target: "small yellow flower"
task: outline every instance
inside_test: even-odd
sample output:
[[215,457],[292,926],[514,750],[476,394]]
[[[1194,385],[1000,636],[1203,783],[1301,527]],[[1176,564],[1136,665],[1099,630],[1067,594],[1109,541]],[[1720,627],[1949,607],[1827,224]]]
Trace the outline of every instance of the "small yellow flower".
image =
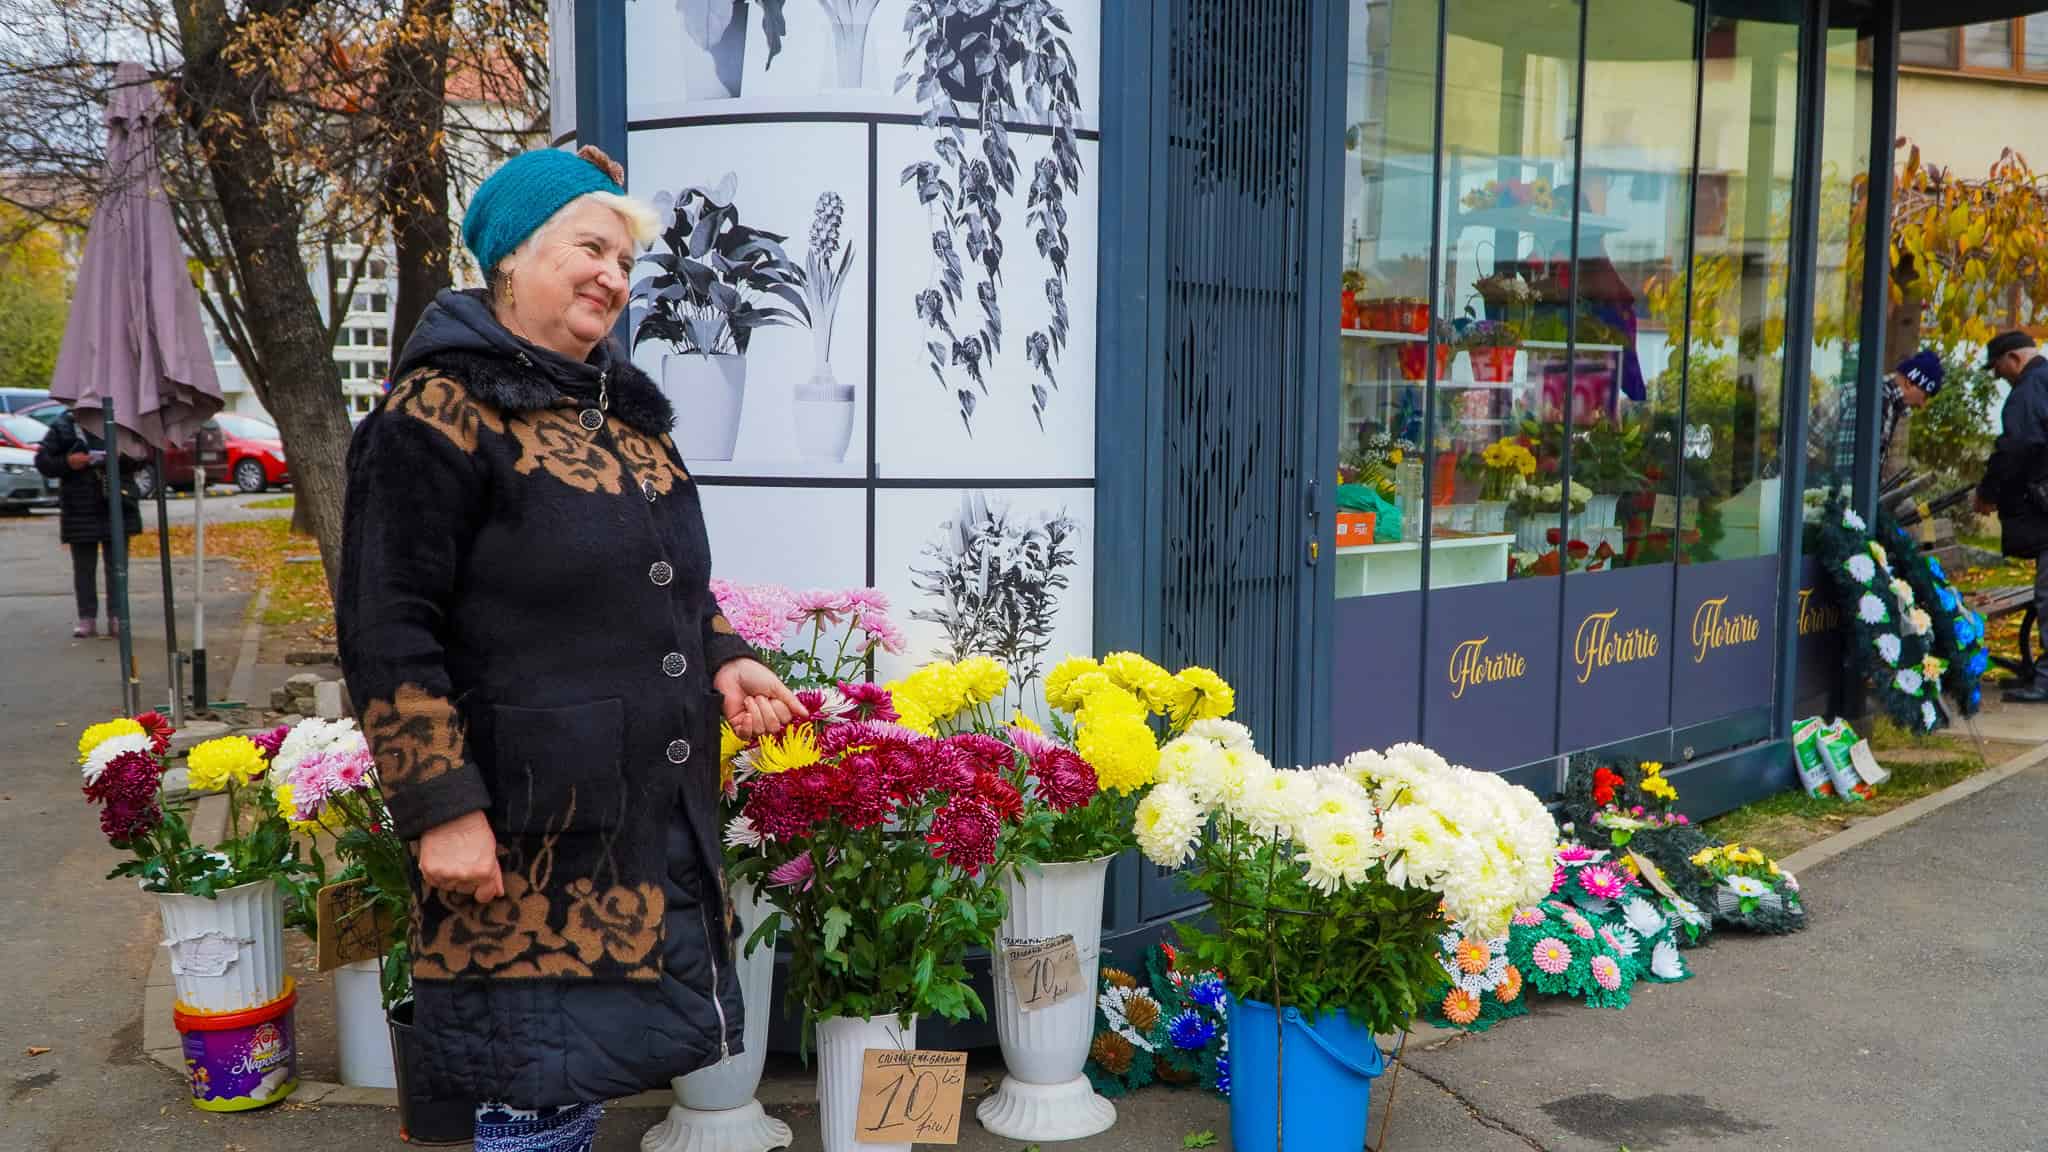
[[787,727],[782,732],[765,736],[760,742],[755,754],[755,766],[762,773],[772,775],[808,767],[819,762],[822,758],[815,742],[814,726],[804,723]]
[[1080,708],[1082,699],[1072,691],[1076,681],[1087,674],[1100,671],[1099,666],[1093,659],[1085,657],[1068,657],[1055,665],[1047,675],[1045,688],[1048,704],[1052,707],[1071,714]]
[[196,791],[207,792],[220,791],[231,785],[247,785],[264,775],[268,766],[259,748],[247,736],[231,735],[204,742],[192,749],[188,756],[188,772],[190,787]]
[[93,750],[101,743],[116,736],[129,735],[145,735],[144,729],[134,719],[118,718],[89,726],[81,735],[78,744],[78,762],[82,766],[87,763]]

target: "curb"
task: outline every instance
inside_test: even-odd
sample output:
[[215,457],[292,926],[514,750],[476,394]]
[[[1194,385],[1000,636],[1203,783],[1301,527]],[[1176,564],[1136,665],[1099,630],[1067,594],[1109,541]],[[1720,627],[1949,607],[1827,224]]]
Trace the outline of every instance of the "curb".
[[262,588],[246,610],[235,668],[228,682],[226,699],[250,704],[263,631],[263,620],[269,601],[269,588]]
[[1781,868],[1798,874],[1829,861],[1865,843],[2048,762],[2048,743],[2043,743],[2002,765],[1990,769],[1886,813],[1866,820],[1796,852],[1779,862]]

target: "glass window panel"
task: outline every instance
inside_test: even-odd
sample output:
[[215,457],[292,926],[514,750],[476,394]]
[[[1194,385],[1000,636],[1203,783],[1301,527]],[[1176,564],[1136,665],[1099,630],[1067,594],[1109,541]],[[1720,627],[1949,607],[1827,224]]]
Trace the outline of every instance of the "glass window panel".
[[1675,552],[1684,563],[1767,555],[1776,552],[1775,514],[1780,458],[1783,369],[1797,83],[1798,24],[1724,17],[1710,11],[1702,100],[1693,264],[1685,340],[1684,393],[1679,417],[1665,426],[1680,447],[1680,500],[1654,512],[1647,549]]
[[1851,29],[1828,33],[1825,114],[1821,140],[1820,209],[1815,294],[1815,319],[1808,395],[1810,404],[1806,486],[1810,490],[1850,485],[1854,477],[1854,431],[1856,419],[1856,378],[1861,347],[1862,272],[1860,236],[1851,244],[1856,202],[1864,195],[1863,182],[1869,170],[1869,124],[1872,106],[1871,73],[1858,59],[1858,39]]
[[1456,321],[1454,347],[1436,365],[1446,377],[1434,393],[1435,431],[1428,453],[1433,486],[1432,586],[1448,586],[1438,573],[1468,575],[1447,556],[1506,548],[1510,578],[1555,575],[1569,559],[1562,466],[1564,404],[1571,390],[1569,357],[1564,353],[1572,322],[1572,168],[1577,119],[1580,13],[1574,0],[1449,0],[1445,84],[1442,279],[1431,310],[1442,337],[1447,319]]
[[1686,263],[1698,69],[1694,61],[1694,6],[1686,0],[1590,0],[1576,274],[1578,346],[1570,371],[1571,478],[1588,496],[1586,511],[1572,524],[1571,543],[1588,569],[1602,570],[1672,559],[1667,530],[1657,527],[1660,500],[1667,515],[1675,504],[1687,277]]
[[1900,60],[1902,64],[1929,67],[1952,68],[1958,67],[1956,31],[1953,27],[1901,33],[1899,44]]
[[2037,13],[2025,17],[2023,34],[2024,50],[2022,65],[2025,71],[2032,73],[2048,73],[2048,13]]
[[1965,62],[1969,67],[2008,70],[2013,69],[2013,26],[2011,20],[1998,20],[1967,26],[1963,36]]
[[1343,597],[1418,590],[1421,540],[1426,515],[1422,492],[1425,458],[1420,452],[1427,398],[1432,193],[1434,189],[1436,0],[1361,0],[1350,9],[1347,77],[1337,431],[1340,464],[1337,591]]

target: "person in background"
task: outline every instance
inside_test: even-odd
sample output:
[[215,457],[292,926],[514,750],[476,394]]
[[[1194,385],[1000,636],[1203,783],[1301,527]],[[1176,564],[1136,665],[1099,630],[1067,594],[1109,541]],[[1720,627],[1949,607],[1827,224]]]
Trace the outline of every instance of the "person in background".
[[[105,570],[108,595],[107,635],[118,635],[119,625],[116,606],[112,603],[113,573],[112,531],[105,468],[105,445],[102,439],[80,427],[68,410],[53,423],[39,445],[34,463],[44,476],[59,480],[60,539],[72,553],[76,610],[75,638],[94,637],[99,609],[96,570]],[[141,531],[138,492],[133,488],[132,470],[122,471],[124,535],[132,537]]]
[[1878,459],[1881,463],[1889,458],[1900,418],[1907,410],[1922,408],[1941,391],[1945,377],[1945,369],[1938,353],[1930,349],[1922,349],[1897,365],[1884,379],[1884,402],[1880,417],[1879,446]]
[[[2033,338],[2020,330],[1998,334],[1987,346],[1987,368],[2011,386],[2001,413],[2001,428],[1974,503],[1979,514],[1999,513],[2002,550],[2004,556],[2034,560],[2033,608],[2044,635],[2042,652],[2048,652],[2048,360],[2043,360]],[[2048,702],[2048,659],[2037,663],[2034,683],[2007,690],[2003,699],[2013,702]]]

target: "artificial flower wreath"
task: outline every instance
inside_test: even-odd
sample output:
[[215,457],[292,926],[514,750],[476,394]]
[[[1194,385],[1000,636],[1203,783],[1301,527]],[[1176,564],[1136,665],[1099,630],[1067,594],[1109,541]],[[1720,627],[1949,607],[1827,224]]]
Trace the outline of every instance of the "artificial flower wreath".
[[1421,1015],[1431,1024],[1474,1032],[1484,1032],[1500,1021],[1529,1013],[1523,971],[1507,959],[1508,937],[1504,935],[1490,939],[1469,938],[1460,928],[1453,928],[1440,935],[1441,953],[1438,960],[1446,980],[1432,991],[1423,1004]]
[[1797,880],[1759,850],[1735,842],[1704,849],[1692,862],[1716,877],[1713,910],[1717,923],[1742,927],[1759,933],[1782,934],[1803,930],[1808,922]]
[[1098,1002],[1098,1031],[1091,1045],[1086,1072],[1097,1092],[1106,1097],[1120,1097],[1156,1081],[1185,1086],[1198,1086],[1227,1096],[1229,1091],[1227,993],[1219,972],[1183,969],[1179,951],[1164,943],[1147,951],[1145,981],[1113,968],[1103,968]]
[[1921,552],[1904,528],[1898,525],[1888,512],[1880,509],[1878,516],[1878,537],[1893,542],[1891,551],[1894,567],[1914,592],[1915,602],[1933,618],[1930,636],[1931,662],[1924,662],[1923,673],[1940,682],[1940,687],[1966,717],[1977,713],[1981,705],[1981,678],[1988,665],[1982,618],[1965,606],[1938,559]]
[[1855,641],[1851,649],[1857,672],[1869,680],[1885,710],[1895,722],[1913,732],[1928,733],[1946,721],[1938,696],[1943,668],[1931,649],[1935,619],[1916,603],[1913,585],[1895,573],[1889,552],[1870,535],[1868,523],[1845,503],[1840,492],[1828,497],[1819,524],[1819,558],[1853,624]]
[[[1715,879],[1690,863],[1691,857],[1714,843],[1683,813],[1675,811],[1679,792],[1663,774],[1663,765],[1655,761],[1606,761],[1584,754],[1571,760],[1562,810],[1580,841],[1615,852],[1615,863],[1656,894],[1655,904],[1682,926],[1675,936],[1680,946],[1690,947],[1705,934],[1706,916],[1686,914],[1710,905]],[[1654,870],[1652,876],[1643,876],[1638,857]],[[1655,890],[1669,888],[1671,898]]]

